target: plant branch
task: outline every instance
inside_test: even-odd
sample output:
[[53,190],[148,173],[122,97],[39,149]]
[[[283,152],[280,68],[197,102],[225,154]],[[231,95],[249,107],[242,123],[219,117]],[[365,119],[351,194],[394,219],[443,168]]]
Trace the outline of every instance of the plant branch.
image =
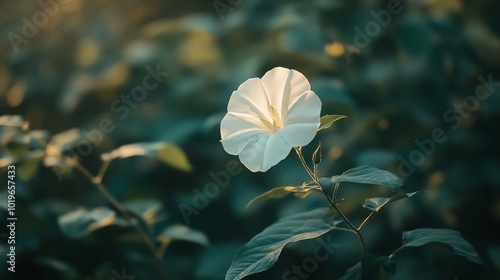
[[99,180],[103,178],[94,177],[88,169],[87,169],[77,161],[74,160],[70,163],[75,167],[94,184],[97,188],[104,196],[121,214],[125,219],[137,232],[144,241],[155,257],[159,261],[154,244],[152,240],[148,234],[142,229],[137,222],[127,211],[122,205],[106,188]]
[[[338,183],[334,187],[333,201],[326,193],[325,195],[328,201],[345,222],[348,224],[351,229],[343,229],[346,231],[353,233],[357,235],[360,241],[362,246],[363,252],[365,255],[367,252],[366,245],[362,236],[360,232],[350,221],[344,214],[337,206],[335,202],[336,195],[340,184]],[[308,174],[311,178],[317,185],[321,187],[318,180],[317,176],[317,172],[316,165],[314,167],[314,172],[309,168],[303,156],[301,151],[301,147],[294,147],[295,150],[303,166]]]
[[361,230],[368,221],[374,214],[376,212],[371,212],[360,225],[357,230],[360,231],[361,231]]
[[301,147],[294,147],[295,150],[303,166],[308,174],[316,184],[319,184],[315,173],[313,173],[306,163],[301,151]]
[[100,182],[102,182],[104,175],[108,168],[111,162],[111,160],[107,160],[105,161],[104,161],[100,168],[98,173],[95,178]]
[[333,201],[336,201],[337,192],[339,188],[340,185],[341,184],[337,182],[334,188],[333,195]]

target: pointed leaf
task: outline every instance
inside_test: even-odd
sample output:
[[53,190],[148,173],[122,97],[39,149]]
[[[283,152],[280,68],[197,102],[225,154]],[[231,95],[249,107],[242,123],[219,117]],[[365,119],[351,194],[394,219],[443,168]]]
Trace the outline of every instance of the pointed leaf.
[[401,193],[393,196],[389,198],[385,197],[380,197],[370,198],[366,199],[364,204],[363,205],[364,208],[371,210],[371,211],[378,212],[384,207],[390,203],[401,199],[408,198],[412,196],[418,192],[413,192],[411,193]]
[[335,229],[336,225],[340,224],[342,220],[339,216],[332,213],[330,209],[326,208],[320,208],[281,219],[276,222],[254,237],[240,249],[226,275],[226,280],[239,280],[249,275],[261,272],[270,268],[277,260],[282,250],[287,244],[303,240],[312,239],[320,236]]
[[163,231],[158,237],[159,241],[174,240],[180,240],[199,244],[204,246],[208,246],[209,242],[207,236],[203,233],[199,231],[194,230],[186,226],[180,224],[176,224],[168,227],[163,230]]
[[482,262],[473,246],[463,238],[460,232],[454,230],[437,228],[422,228],[409,231],[403,233],[403,242],[405,247],[417,247],[425,245],[429,243],[441,243],[449,246],[454,249],[456,254],[464,257],[468,260],[482,265]]
[[328,128],[335,122],[341,119],[346,118],[346,116],[340,115],[325,115],[320,118],[320,123],[317,131],[323,130]]
[[158,154],[157,157],[166,164],[178,169],[182,171],[188,172],[192,171],[192,167],[185,154],[178,146],[170,144],[165,144]]
[[248,207],[253,204],[259,202],[264,201],[269,199],[278,198],[276,199],[282,198],[287,195],[291,193],[285,189],[288,187],[276,187],[254,198],[249,202],[247,203],[246,207]]
[[311,190],[320,190],[317,186],[308,184],[310,183],[305,182],[302,186],[289,186],[277,187],[270,190],[252,199],[246,206],[247,207],[255,203],[263,201],[270,199],[277,199],[282,198],[291,193],[294,193],[298,198],[303,198],[307,196]]
[[333,183],[342,182],[347,182],[368,184],[381,185],[396,188],[402,185],[402,181],[396,176],[390,172],[366,165],[361,166],[357,167],[345,171],[342,175],[334,176],[331,179]]
[[136,156],[149,156],[158,158],[166,164],[173,167],[186,172],[191,171],[192,168],[184,152],[177,146],[169,143],[161,142],[154,142],[152,143],[139,143],[126,145],[122,146],[117,149],[105,154],[101,155],[102,160],[107,161],[119,158],[126,158]]

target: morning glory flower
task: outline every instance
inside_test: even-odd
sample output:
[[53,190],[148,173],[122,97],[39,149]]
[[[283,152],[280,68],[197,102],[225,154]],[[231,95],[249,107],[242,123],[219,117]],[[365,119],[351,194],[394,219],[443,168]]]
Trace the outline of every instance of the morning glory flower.
[[305,76],[296,70],[277,67],[269,71],[261,78],[251,78],[241,84],[237,90],[232,93],[228,104],[227,113],[221,123],[221,142],[226,152],[232,155],[238,155],[241,162],[252,172],[265,172],[287,157],[293,147],[300,147],[309,144],[315,136],[320,122],[321,101],[314,92],[310,90],[310,85]]

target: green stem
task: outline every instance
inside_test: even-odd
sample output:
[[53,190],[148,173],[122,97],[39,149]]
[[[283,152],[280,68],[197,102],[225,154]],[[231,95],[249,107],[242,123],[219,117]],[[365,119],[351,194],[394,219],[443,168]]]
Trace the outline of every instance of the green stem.
[[162,242],[157,252],[157,257],[161,259],[164,254],[168,246],[171,243],[171,239],[166,240],[162,241]]
[[301,147],[294,147],[295,150],[303,166],[308,174],[312,179],[315,183],[319,185],[318,180],[315,173],[313,173],[306,163],[301,151]]
[[362,248],[365,255],[367,252],[367,250],[366,245],[362,236],[359,229],[356,228],[345,215],[330,198],[326,195],[327,199],[332,206],[346,223],[348,224],[351,229],[351,232],[355,233],[358,237],[362,246]]
[[341,183],[336,183],[335,188],[334,186],[333,197],[333,201],[336,201],[337,192],[339,188],[340,184]]
[[361,231],[361,230],[368,221],[374,214],[376,212],[371,212],[360,225],[357,230],[360,231]]
[[159,260],[154,244],[149,235],[142,229],[137,222],[127,211],[121,204],[106,188],[100,181],[103,177],[94,177],[90,172],[90,171],[76,161],[70,163],[75,167],[93,183],[97,188],[104,196],[121,214],[125,219],[137,232],[147,245],[155,257],[155,258]]
[[405,248],[405,245],[402,246],[397,249],[390,255],[389,254],[389,258],[390,260],[393,256],[394,258],[394,255],[400,251]]
[[[349,226],[351,230],[345,229],[357,235],[361,243],[364,254],[366,254],[367,250],[366,245],[362,236],[360,232],[350,221],[338,207],[334,201],[339,187],[339,183],[337,183],[334,190],[333,200],[329,196],[325,194],[328,201],[341,217]],[[317,172],[316,165],[313,173],[306,163],[301,151],[301,147],[294,147],[295,150],[302,164],[306,171],[314,182],[320,187],[319,181],[317,177]]]
[[104,175],[111,162],[111,160],[107,160],[105,161],[104,161],[100,168],[100,169],[96,177],[95,178],[101,182],[102,182]]

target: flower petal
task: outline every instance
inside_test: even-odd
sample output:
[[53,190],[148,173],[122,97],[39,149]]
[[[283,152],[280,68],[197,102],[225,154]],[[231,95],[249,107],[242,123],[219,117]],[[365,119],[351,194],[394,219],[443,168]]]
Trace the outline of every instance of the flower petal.
[[284,116],[289,107],[297,101],[300,96],[310,91],[310,85],[305,76],[296,70],[280,67],[276,67],[265,73],[261,80],[263,87],[269,100],[270,105],[280,112],[282,117]]
[[276,134],[279,134],[288,144],[288,146],[295,147],[299,147],[308,145],[314,138],[316,136],[318,125],[317,123],[299,123],[297,124],[293,124],[286,126],[278,131]]
[[284,117],[284,123],[285,127],[288,125],[300,123],[316,123],[316,129],[320,122],[321,106],[321,101],[317,95],[313,91],[309,91],[305,94],[300,96],[295,103],[294,103],[288,108],[287,113]]
[[272,119],[267,110],[268,106],[268,100],[264,89],[261,84],[260,79],[256,78],[252,78],[244,82],[237,90],[233,92],[230,98],[227,108],[228,112],[238,112],[252,114],[261,119]]
[[262,134],[258,136],[247,145],[239,154],[240,161],[252,172],[265,172],[288,156],[292,147],[288,143],[280,134],[275,133],[271,135],[266,134]]
[[221,132],[221,139],[223,140],[227,138],[244,132],[256,130],[260,130],[264,131],[268,129],[261,121],[261,120],[254,116],[250,114],[233,112],[228,112],[225,116],[221,122],[220,130]]
[[239,155],[245,147],[246,147],[256,139],[262,134],[266,135],[267,134],[261,131],[255,130],[253,131],[248,131],[238,134],[232,136],[221,140],[224,149],[228,154],[235,155]]

